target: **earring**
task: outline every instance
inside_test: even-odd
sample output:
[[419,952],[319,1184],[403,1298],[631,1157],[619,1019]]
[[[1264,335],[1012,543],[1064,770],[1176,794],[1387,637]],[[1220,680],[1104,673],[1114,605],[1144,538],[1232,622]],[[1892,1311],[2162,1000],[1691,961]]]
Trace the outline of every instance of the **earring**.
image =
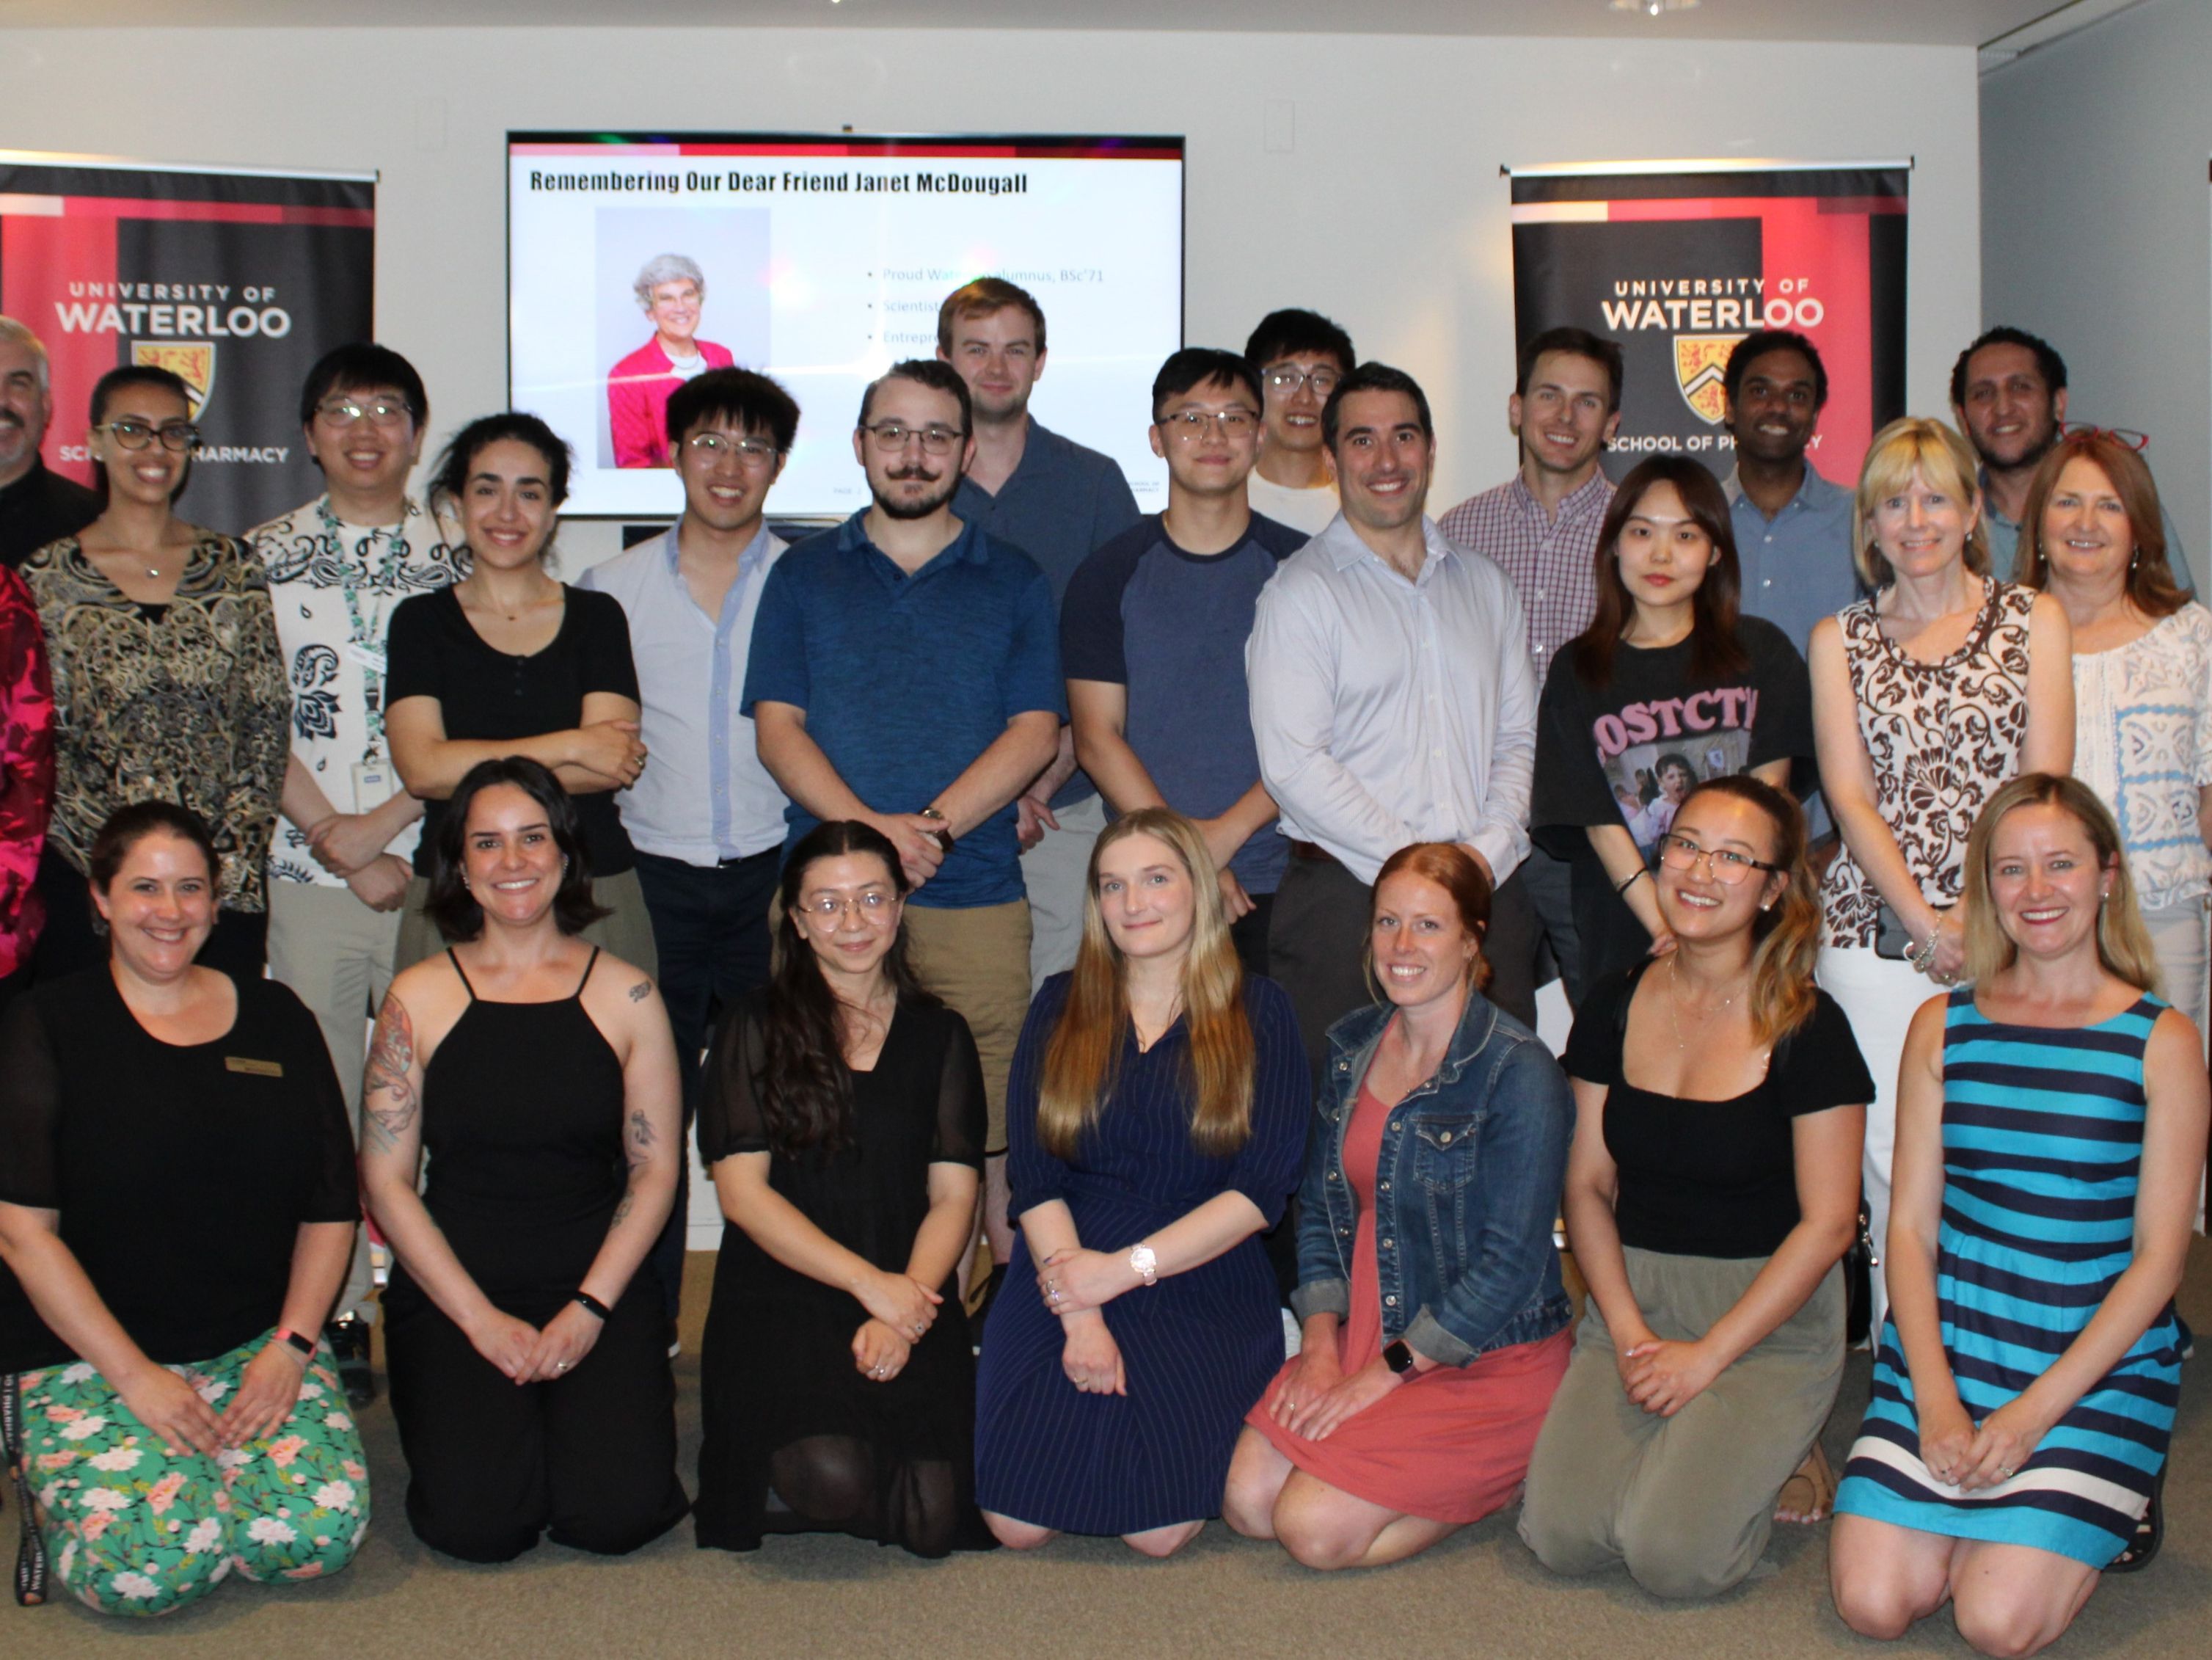
[[2138,548],[2131,556],[2129,568],[2131,572],[2138,569],[2140,559],[2140,551]]
[[464,873],[460,878],[460,885],[465,891],[468,891],[471,885],[468,879]]
[[1773,901],[1770,900],[1759,905],[1759,909],[1763,915],[1771,912],[1773,906]]

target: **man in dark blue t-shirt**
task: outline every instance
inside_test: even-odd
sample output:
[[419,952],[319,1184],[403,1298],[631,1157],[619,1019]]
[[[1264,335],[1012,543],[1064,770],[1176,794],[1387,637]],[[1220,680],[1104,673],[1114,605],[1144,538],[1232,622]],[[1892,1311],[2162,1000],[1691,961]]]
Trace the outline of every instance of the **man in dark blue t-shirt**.
[[861,820],[883,832],[895,846],[913,889],[903,913],[912,965],[920,978],[966,1019],[978,1045],[990,1110],[986,1225],[997,1262],[1011,1256],[1004,1170],[1006,1080],[1030,998],[1030,923],[1012,804],[1054,756],[1065,708],[1051,585],[1027,556],[954,515],[950,506],[973,445],[968,388],[949,365],[915,359],[898,364],[866,392],[854,441],[874,503],[839,526],[793,545],[768,575],[750,645],[741,712],[754,719],[758,756],[790,800],[787,848],[823,820]]
[[1091,553],[1069,582],[1061,613],[1061,645],[1077,755],[1116,813],[1165,804],[1195,821],[1221,871],[1221,886],[1239,952],[1251,973],[1266,972],[1267,920],[1288,848],[1275,829],[1276,805],[1263,788],[1250,721],[1243,654],[1260,590],[1307,535],[1250,512],[1245,488],[1258,448],[1263,394],[1250,363],[1227,351],[1187,348],[1169,358],[1153,383],[1152,444],[1170,466],[1169,505]]

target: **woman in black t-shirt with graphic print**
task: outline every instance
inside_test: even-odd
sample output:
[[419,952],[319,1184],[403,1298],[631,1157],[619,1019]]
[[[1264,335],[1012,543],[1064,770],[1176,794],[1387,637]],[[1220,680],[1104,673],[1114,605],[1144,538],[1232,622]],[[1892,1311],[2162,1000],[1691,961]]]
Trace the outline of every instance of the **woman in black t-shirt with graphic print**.
[[1601,531],[1595,556],[1598,606],[1592,626],[1553,657],[1540,703],[1530,823],[1536,839],[1572,866],[1573,905],[1586,984],[1667,946],[1650,873],[1658,843],[1691,788],[1711,778],[1744,773],[1786,787],[1793,762],[1813,755],[1807,667],[1784,634],[1766,621],[1738,614],[1739,573],[1726,496],[1705,466],[1680,456],[1659,456],[1638,465],[1620,483]]

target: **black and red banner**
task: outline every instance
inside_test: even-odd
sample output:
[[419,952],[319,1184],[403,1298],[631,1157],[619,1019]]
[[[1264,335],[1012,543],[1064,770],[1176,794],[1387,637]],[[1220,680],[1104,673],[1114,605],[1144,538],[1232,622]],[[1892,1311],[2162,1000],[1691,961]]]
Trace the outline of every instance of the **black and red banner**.
[[47,349],[52,374],[52,421],[42,451],[49,468],[89,483],[86,437],[89,392],[101,374],[125,362],[150,363],[174,370],[191,386],[204,443],[179,510],[194,522],[236,533],[318,496],[321,477],[303,448],[297,401],[307,369],[332,346],[372,337],[374,183],[371,176],[303,176],[0,152],[0,312],[29,326]]
[[1905,265],[1909,167],[1905,164],[1727,167],[1702,163],[1514,170],[1511,178],[1516,338],[1523,343],[1550,327],[1574,324],[1621,344],[1626,361],[1621,426],[1604,465],[1615,478],[1650,453],[1687,452],[1725,477],[1735,465],[1723,417],[1723,368],[1734,345],[1755,328],[1789,328],[1807,335],[1820,352],[1831,386],[1810,458],[1827,479],[1851,484],[1874,431],[1905,412]]

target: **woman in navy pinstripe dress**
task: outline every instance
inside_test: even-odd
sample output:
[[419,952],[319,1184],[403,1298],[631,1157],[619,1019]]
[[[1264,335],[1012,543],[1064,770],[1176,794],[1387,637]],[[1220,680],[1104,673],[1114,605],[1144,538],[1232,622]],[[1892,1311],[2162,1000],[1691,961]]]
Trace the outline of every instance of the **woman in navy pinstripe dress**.
[[1147,1555],[1170,1554],[1216,1515],[1242,1417],[1281,1362],[1276,1282],[1258,1236],[1279,1217],[1301,1169],[1310,1075],[1287,995],[1269,979],[1243,976],[1220,906],[1215,867],[1193,824],[1165,808],[1127,814],[1100,836],[1091,866],[1083,939],[1074,971],[1048,979],[1031,1006],[1013,1064],[1008,1099],[1009,1176],[1022,1237],[984,1335],[978,1389],[976,1498],[994,1535],[1016,1549],[1039,1547],[1060,1532],[1116,1535]]

